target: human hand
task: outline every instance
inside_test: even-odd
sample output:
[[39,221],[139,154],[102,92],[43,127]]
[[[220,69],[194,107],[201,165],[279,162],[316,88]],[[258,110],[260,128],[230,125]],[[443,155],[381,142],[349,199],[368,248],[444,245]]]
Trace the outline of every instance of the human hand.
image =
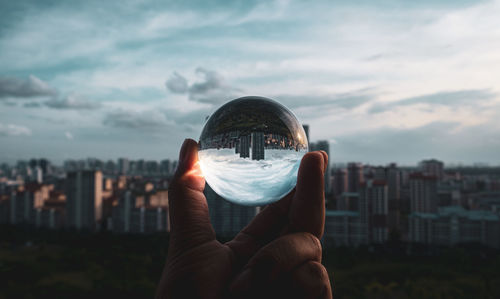
[[321,265],[321,245],[319,241],[323,233],[325,212],[324,203],[323,178],[328,159],[325,152],[314,152],[306,154],[302,159],[296,188],[281,200],[267,206],[230,242],[223,244],[217,241],[209,217],[207,202],[203,193],[205,182],[198,165],[197,144],[194,140],[186,139],[181,149],[178,168],[169,189],[169,202],[171,230],[169,248],[166,264],[157,292],[157,298],[259,298],[332,298],[331,287],[326,269]]

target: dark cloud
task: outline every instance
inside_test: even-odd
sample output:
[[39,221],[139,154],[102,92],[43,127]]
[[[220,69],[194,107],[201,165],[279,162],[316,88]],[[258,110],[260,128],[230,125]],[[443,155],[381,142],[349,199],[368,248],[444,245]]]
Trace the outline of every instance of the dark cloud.
[[203,124],[207,118],[210,114],[208,109],[199,109],[188,112],[182,112],[172,109],[168,109],[170,110],[165,110],[165,115],[167,119],[171,120],[177,124],[182,125],[187,124],[194,125]]
[[24,103],[23,106],[23,107],[28,108],[38,108],[42,106],[39,102],[26,102],[28,103]]
[[64,109],[85,110],[91,110],[96,109],[101,107],[100,103],[90,101],[84,98],[78,96],[72,95],[68,95],[68,96],[60,98],[55,97],[48,101],[44,102],[44,105],[51,108],[58,109]]
[[156,131],[159,129],[172,129],[179,130],[181,127],[184,130],[192,130],[201,126],[209,115],[208,109],[201,109],[185,112],[174,109],[159,109],[143,111],[140,112],[131,110],[121,109],[106,114],[103,121],[104,125],[112,127],[121,128]]
[[160,112],[156,111],[148,111],[140,112],[128,110],[117,110],[107,114],[104,119],[103,124],[107,126],[120,128],[139,129],[155,129],[165,127],[169,124],[164,114]]
[[497,95],[490,90],[479,89],[475,90],[446,91],[414,97],[404,99],[391,103],[374,105],[369,111],[371,113],[380,113],[398,107],[419,104],[429,104],[446,106],[457,107],[461,105],[474,105],[481,101],[492,99]]
[[184,93],[188,94],[190,100],[197,102],[211,104],[218,104],[223,103],[236,97],[241,94],[241,90],[237,88],[228,85],[225,81],[222,75],[213,70],[209,70],[204,68],[198,67],[195,72],[202,77],[202,81],[189,84],[186,78],[176,72],[174,72],[171,78],[165,83],[169,91],[176,93]]
[[23,79],[11,77],[0,77],[0,98],[10,97],[23,98],[27,98],[43,96],[53,96],[57,94],[56,89],[50,87],[47,83],[36,77],[31,74],[27,79]]
[[202,75],[204,79],[202,82],[195,83],[190,86],[189,90],[191,94],[204,94],[214,90],[219,89],[223,87],[223,77],[215,71],[205,69],[205,68],[198,67],[195,72]]
[[174,72],[171,77],[167,80],[165,84],[169,91],[173,92],[174,93],[181,93],[179,94],[186,93],[188,90],[188,82],[186,78],[176,72]]

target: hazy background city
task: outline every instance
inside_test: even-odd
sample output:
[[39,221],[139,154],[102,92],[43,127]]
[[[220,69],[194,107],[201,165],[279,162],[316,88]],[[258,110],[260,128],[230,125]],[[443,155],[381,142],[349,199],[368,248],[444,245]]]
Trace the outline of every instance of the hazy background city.
[[[331,276],[335,298],[500,298],[500,100],[498,82],[500,71],[500,1],[237,1],[229,4],[222,1],[123,1],[119,2],[3,1],[0,5],[0,240],[0,298],[107,297],[140,298],[152,297],[167,253],[169,226],[168,188],[177,165],[177,154],[184,138],[199,138],[205,120],[222,104],[241,95],[258,95],[275,99],[292,110],[303,124],[309,139],[309,150],[326,150],[331,160],[325,176],[326,211],[323,262]],[[243,207],[226,202],[208,186],[205,191],[214,228],[221,242],[230,239],[264,207]],[[257,142],[255,136],[247,138],[244,153]]]

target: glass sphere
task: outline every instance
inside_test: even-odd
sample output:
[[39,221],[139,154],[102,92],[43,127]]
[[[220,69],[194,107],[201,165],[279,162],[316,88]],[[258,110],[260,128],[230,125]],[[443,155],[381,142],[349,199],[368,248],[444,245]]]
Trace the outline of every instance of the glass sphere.
[[301,159],[308,151],[308,142],[304,129],[292,112],[278,102],[262,97],[250,96],[236,99],[229,102],[220,107],[207,121],[202,131],[199,142],[199,164],[206,181],[215,192],[228,201],[242,205],[253,206],[265,205],[278,200],[291,191],[296,184],[298,170]]

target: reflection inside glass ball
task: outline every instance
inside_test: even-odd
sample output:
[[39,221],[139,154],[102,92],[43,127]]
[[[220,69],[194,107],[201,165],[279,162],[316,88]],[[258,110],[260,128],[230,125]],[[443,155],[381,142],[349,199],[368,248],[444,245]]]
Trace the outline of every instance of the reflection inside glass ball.
[[208,120],[200,136],[198,155],[201,169],[206,181],[214,191],[227,200],[239,204],[252,206],[263,205],[279,200],[294,188],[301,159],[308,150],[308,141],[303,128],[291,111],[282,105],[267,98],[250,96],[236,99],[227,103],[218,109]]

